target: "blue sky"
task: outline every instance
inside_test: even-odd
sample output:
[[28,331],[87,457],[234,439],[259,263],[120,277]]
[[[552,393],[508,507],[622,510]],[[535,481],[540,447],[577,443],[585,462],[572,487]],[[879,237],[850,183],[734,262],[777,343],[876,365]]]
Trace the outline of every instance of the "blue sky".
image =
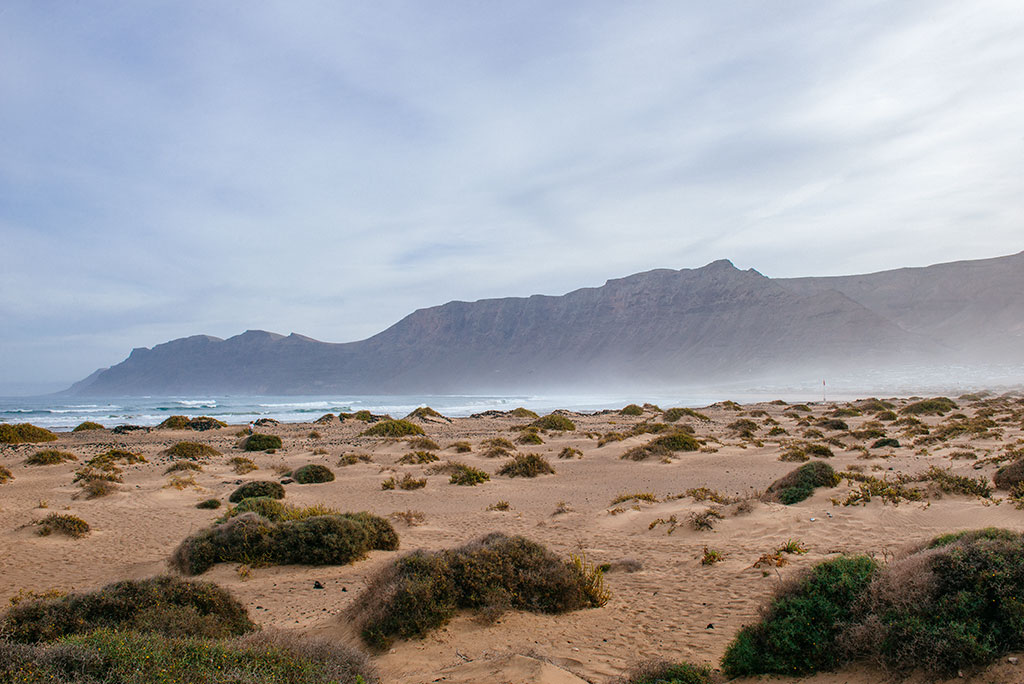
[[0,313],[5,323],[0,342],[0,394],[55,389],[124,358],[130,349],[200,332],[226,337],[253,327],[343,342],[371,336],[413,310],[451,300],[563,292],[655,267],[690,268],[724,257],[772,276],[844,274],[1012,253],[1024,250],[1024,10],[1018,2],[506,2],[48,2],[9,0],[0,6]]

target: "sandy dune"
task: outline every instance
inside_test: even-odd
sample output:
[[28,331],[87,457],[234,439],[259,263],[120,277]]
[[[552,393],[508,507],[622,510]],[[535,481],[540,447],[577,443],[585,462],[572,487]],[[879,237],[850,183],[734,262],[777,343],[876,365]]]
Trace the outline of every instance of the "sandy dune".
[[[515,438],[526,420],[500,416],[419,422],[442,448],[437,455],[488,470],[492,481],[472,488],[450,485],[446,474],[428,474],[425,489],[383,492],[379,483],[393,473],[425,473],[428,466],[395,464],[410,448],[404,441],[358,436],[367,425],[358,421],[261,427],[284,438],[285,448],[273,454],[249,454],[260,470],[238,476],[227,460],[238,454],[238,426],[207,432],[160,430],[119,436],[104,430],[61,434],[57,443],[0,447],[0,461],[16,478],[0,487],[0,602],[25,589],[92,589],[117,579],[146,577],[165,571],[168,555],[186,535],[209,524],[223,512],[195,509],[198,500],[227,497],[242,481],[281,478],[276,471],[317,462],[331,467],[338,479],[322,485],[287,484],[287,502],[368,511],[384,516],[401,511],[421,511],[423,524],[396,523],[403,551],[451,547],[492,531],[525,535],[563,554],[584,551],[593,562],[613,564],[605,580],[613,596],[605,607],[562,615],[509,613],[490,625],[467,613],[421,641],[400,642],[375,659],[387,682],[607,682],[641,659],[658,658],[715,664],[740,626],[752,621],[779,581],[836,553],[869,553],[883,558],[944,531],[991,526],[1024,529],[1024,515],[998,491],[993,500],[937,493],[920,502],[835,506],[852,487],[848,481],[791,507],[752,499],[747,513],[729,504],[711,531],[696,531],[687,524],[688,516],[711,505],[689,497],[667,498],[703,486],[733,497],[752,497],[799,464],[777,460],[787,444],[806,431],[785,405],[766,403],[734,409],[718,405],[701,410],[711,422],[684,417],[677,425],[691,424],[706,450],[676,453],[670,462],[622,460],[622,453],[655,437],[648,433],[598,446],[598,435],[661,420],[661,412],[646,410],[642,416],[572,415],[577,431],[543,434],[544,445],[518,446],[519,453],[536,452],[548,456],[558,473],[529,480],[494,475],[503,460],[484,458],[480,442],[493,437]],[[201,576],[233,590],[260,624],[348,639],[353,638],[341,614],[375,571],[397,553],[377,551],[349,567],[256,567],[246,576],[234,565],[222,564]],[[1022,447],[1021,401],[1007,398],[994,413],[1000,434],[962,435],[946,442],[914,446],[892,422],[883,428],[905,446],[864,451],[853,449],[876,441],[816,427],[835,440],[829,462],[838,472],[853,467],[875,476],[920,473],[932,465],[951,467],[956,474],[990,477],[998,465],[980,460]],[[125,467],[124,484],[112,495],[87,501],[71,480],[83,460],[116,446],[144,454],[150,462]],[[225,453],[204,463],[195,488],[170,489],[163,449],[182,439],[210,444]],[[90,522],[93,532],[83,539],[37,535],[32,523],[53,512],[71,512]],[[836,684],[878,682],[885,675],[864,665],[800,681]],[[790,540],[801,540],[809,552],[787,556],[782,568],[754,568],[755,560]],[[25,466],[25,457],[49,446],[73,452],[80,462],[48,466]],[[1024,666],[1004,662],[975,677],[956,681],[1024,682]],[[743,417],[759,423],[754,439],[740,437],[728,425]],[[621,493],[653,493],[659,502],[610,502]],[[372,462],[338,466],[342,453],[371,454]],[[700,564],[705,547],[722,552],[725,560],[713,565]],[[971,417],[991,404],[960,401],[959,412]],[[457,454],[447,446],[460,439],[473,443],[473,453]],[[556,457],[566,445],[582,450],[583,458],[564,460]],[[873,417],[842,417],[854,432]],[[812,424],[837,406],[813,405]],[[768,437],[769,417],[789,434]],[[619,570],[619,561],[637,561],[637,571]],[[486,510],[497,501],[508,501],[509,511]],[[967,450],[976,457],[951,460],[950,454]],[[924,415],[920,419],[933,427],[944,418]]]

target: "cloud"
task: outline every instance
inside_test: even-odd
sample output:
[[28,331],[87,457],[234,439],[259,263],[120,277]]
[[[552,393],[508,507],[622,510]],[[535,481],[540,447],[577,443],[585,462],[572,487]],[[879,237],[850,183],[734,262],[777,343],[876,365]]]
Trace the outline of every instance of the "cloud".
[[27,1],[9,3],[0,17],[0,144],[0,233],[11,254],[0,276],[0,312],[9,325],[0,353],[28,361],[0,372],[0,384],[77,378],[123,358],[129,348],[201,332],[225,337],[253,327],[343,341],[367,337],[419,307],[460,299],[562,292],[653,267],[695,267],[722,257],[773,276],[839,274],[1009,253],[1021,250],[1024,94],[1024,19],[1013,2],[971,2],[726,4],[624,3],[264,3],[243,8],[194,2],[117,6],[88,3],[46,9]]

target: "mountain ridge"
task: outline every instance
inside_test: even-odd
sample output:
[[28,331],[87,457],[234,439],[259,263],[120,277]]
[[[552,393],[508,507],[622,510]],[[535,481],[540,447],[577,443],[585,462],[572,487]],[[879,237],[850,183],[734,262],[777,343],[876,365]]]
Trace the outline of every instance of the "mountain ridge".
[[770,279],[754,269],[740,270],[725,258],[695,269],[656,269],[607,280],[603,286],[579,288],[565,294],[455,301],[416,310],[375,335],[356,342],[330,343],[300,335],[251,330],[225,339],[195,335],[132,351],[128,358],[73,385],[67,392],[80,395],[224,393],[267,394],[363,393],[368,394],[500,392],[664,386],[754,378],[802,369],[877,368],[904,364],[956,362],[976,353],[998,353],[1014,362],[1024,362],[1024,252],[1017,255],[852,276]]

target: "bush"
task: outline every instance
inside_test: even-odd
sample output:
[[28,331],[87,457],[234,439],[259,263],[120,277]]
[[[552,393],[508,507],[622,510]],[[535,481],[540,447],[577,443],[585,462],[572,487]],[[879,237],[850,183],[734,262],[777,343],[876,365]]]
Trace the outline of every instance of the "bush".
[[318,464],[308,464],[299,468],[292,472],[291,477],[300,484],[324,483],[333,481],[335,477],[334,473],[326,466]]
[[205,444],[183,441],[175,444],[164,451],[164,454],[173,458],[196,460],[222,455],[222,453],[213,447]]
[[0,466],[0,484],[3,484],[15,478],[14,477],[10,470],[4,466]]
[[196,431],[204,431],[228,427],[225,422],[206,416],[201,416],[189,419],[185,427],[188,429]]
[[498,475],[506,475],[509,477],[526,477],[531,478],[543,474],[554,474],[555,470],[547,460],[541,455],[534,453],[528,454],[520,454],[516,455],[509,461],[504,464],[498,471]]
[[541,430],[558,431],[574,431],[576,428],[575,424],[567,417],[557,414],[549,414],[530,423],[530,427],[534,427]]
[[361,436],[379,436],[397,438],[405,437],[413,435],[425,435],[423,429],[419,426],[406,420],[386,420],[377,423],[363,432]]
[[663,419],[667,422],[675,422],[684,416],[689,417],[706,422],[710,422],[710,418],[706,415],[690,408],[671,408],[664,412]]
[[211,583],[182,580],[168,575],[144,580],[127,580],[108,585],[94,592],[68,594],[59,598],[19,602],[4,617],[6,635],[13,641],[23,643],[49,641],[70,635],[101,629],[159,633],[168,636],[194,636],[217,638],[238,635],[254,630],[255,626],[249,619],[245,608],[226,591]]
[[218,640],[184,637],[173,638],[154,633],[120,632],[101,629],[87,634],[69,636],[59,643],[27,646],[0,641],[0,681],[30,684],[55,684],[69,682],[88,684],[100,681],[114,683],[139,682],[187,682],[191,684],[219,684],[223,682],[259,682],[263,684],[321,684],[325,682],[344,684],[367,684],[380,682],[364,655],[350,648],[285,632],[261,632],[230,640]]
[[54,532],[58,532],[74,538],[80,538],[88,535],[91,529],[87,522],[76,516],[68,514],[62,514],[52,513],[37,523],[40,527],[38,534],[42,536],[50,535]]
[[472,451],[472,445],[467,441],[458,441],[451,444],[449,448],[453,449],[456,453],[468,453]]
[[900,409],[900,413],[904,415],[942,415],[950,411],[958,408],[956,403],[950,399],[945,397],[938,397],[919,401],[907,405]]
[[98,423],[90,421],[84,421],[74,428],[71,432],[76,432],[98,430],[103,430],[106,428],[104,426]]
[[558,456],[561,459],[569,459],[582,458],[582,451],[578,449],[571,447],[566,446],[562,449]]
[[839,484],[840,479],[831,466],[821,461],[814,461],[801,466],[771,484],[765,493],[772,499],[788,505],[802,501],[810,496],[816,487],[833,487]]
[[424,464],[439,461],[440,459],[436,454],[426,451],[420,451],[416,452],[411,452],[404,455],[398,459],[398,464]]
[[539,445],[544,443],[543,439],[536,432],[530,431],[525,432],[516,439],[516,442],[521,445]]
[[187,429],[189,418],[183,415],[174,415],[167,418],[158,425],[157,424],[157,429]]
[[209,510],[218,509],[222,505],[220,500],[215,498],[211,498],[200,502],[196,504],[196,509],[202,509]]
[[26,458],[25,464],[30,465],[53,465],[62,463],[68,461],[76,461],[77,457],[73,454],[68,452],[51,449],[46,449],[35,453]]
[[987,480],[981,478],[977,479],[953,474],[950,469],[944,469],[936,466],[932,466],[921,476],[923,480],[933,482],[945,493],[990,498],[992,489]]
[[[247,511],[185,539],[173,553],[171,566],[185,574],[201,574],[218,562],[236,562],[273,565],[293,564],[314,565],[344,565],[362,558],[369,549],[387,546],[387,550],[397,547],[397,537],[387,521],[368,514],[330,514],[276,522]],[[381,530],[390,530],[394,539],[385,540]]]
[[837,431],[846,431],[850,429],[847,423],[841,420],[833,418],[834,419],[825,419],[818,422],[817,426],[828,430]]
[[890,410],[886,410],[878,413],[875,417],[877,420],[885,422],[893,422],[898,420],[898,417],[896,413]]
[[804,450],[796,447],[793,447],[788,449],[779,456],[777,460],[788,462],[804,462],[809,460],[810,458]]
[[643,409],[639,405],[633,404],[629,404],[620,410],[619,413],[620,415],[629,416],[641,416],[643,413]]
[[843,643],[851,657],[864,655],[881,660],[892,669],[899,671],[920,668],[933,675],[947,677],[992,663],[1004,653],[1024,649],[1024,598],[1019,590],[1024,582],[1024,539],[1019,533],[991,528],[938,537],[926,548],[893,562],[883,570],[872,584],[863,607],[864,616],[860,625],[849,633]]
[[1018,485],[1024,481],[1024,459],[1020,459],[1001,467],[997,470],[994,476],[994,481],[997,488],[1005,490],[1012,490]]
[[424,406],[416,409],[406,416],[406,420],[413,419],[421,419],[434,418],[448,420],[445,416],[428,406]]
[[364,641],[373,648],[385,649],[397,638],[419,638],[448,622],[459,609],[473,609],[496,615],[509,608],[544,613],[559,613],[600,605],[608,600],[603,588],[601,572],[583,561],[565,562],[544,547],[527,539],[495,533],[462,547],[436,552],[417,551],[398,559],[370,579],[367,587],[348,611]]
[[900,444],[898,440],[893,438],[882,438],[874,442],[871,447],[873,449],[885,448],[889,447],[894,448],[899,448]]
[[228,462],[232,467],[234,472],[237,474],[245,474],[253,471],[259,469],[255,462],[248,458],[240,456],[236,456],[231,458]]
[[267,497],[275,499],[281,499],[285,497],[285,491],[283,486],[279,483],[271,481],[254,481],[243,484],[239,487],[230,495],[229,500],[232,503],[237,503],[247,498],[262,497]]
[[819,444],[808,444],[804,446],[804,451],[810,456],[822,458],[832,458],[834,455],[832,451],[829,447]]
[[440,450],[440,446],[433,440],[428,437],[412,437],[406,440],[406,442],[409,447],[415,451],[435,451]]
[[510,417],[518,418],[537,419],[539,418],[538,414],[528,409],[522,407],[518,407],[509,412]]
[[679,663],[654,662],[643,664],[633,669],[623,684],[714,684],[713,674],[711,668],[707,666],[696,666],[685,662]]
[[13,444],[44,442],[54,441],[58,439],[57,435],[50,431],[33,425],[29,423],[15,424],[0,423],[0,443]]
[[245,451],[251,452],[254,451],[263,451],[282,448],[283,444],[279,436],[268,434],[257,433],[252,435],[245,439],[243,447]]
[[672,452],[683,451],[698,451],[701,443],[685,431],[679,431],[671,434],[660,436],[647,444],[633,448],[624,453],[620,458],[638,461],[654,456],[668,457]]
[[467,486],[473,486],[484,482],[489,481],[490,477],[488,473],[476,468],[462,464],[452,464],[455,470],[450,477],[450,483],[453,484]]
[[727,648],[722,660],[723,669],[729,677],[768,674],[799,675],[836,668],[843,661],[836,642],[842,631],[854,622],[856,603],[866,590],[877,569],[877,562],[866,556],[844,556],[818,565],[800,577],[780,587],[760,623],[743,627]]

